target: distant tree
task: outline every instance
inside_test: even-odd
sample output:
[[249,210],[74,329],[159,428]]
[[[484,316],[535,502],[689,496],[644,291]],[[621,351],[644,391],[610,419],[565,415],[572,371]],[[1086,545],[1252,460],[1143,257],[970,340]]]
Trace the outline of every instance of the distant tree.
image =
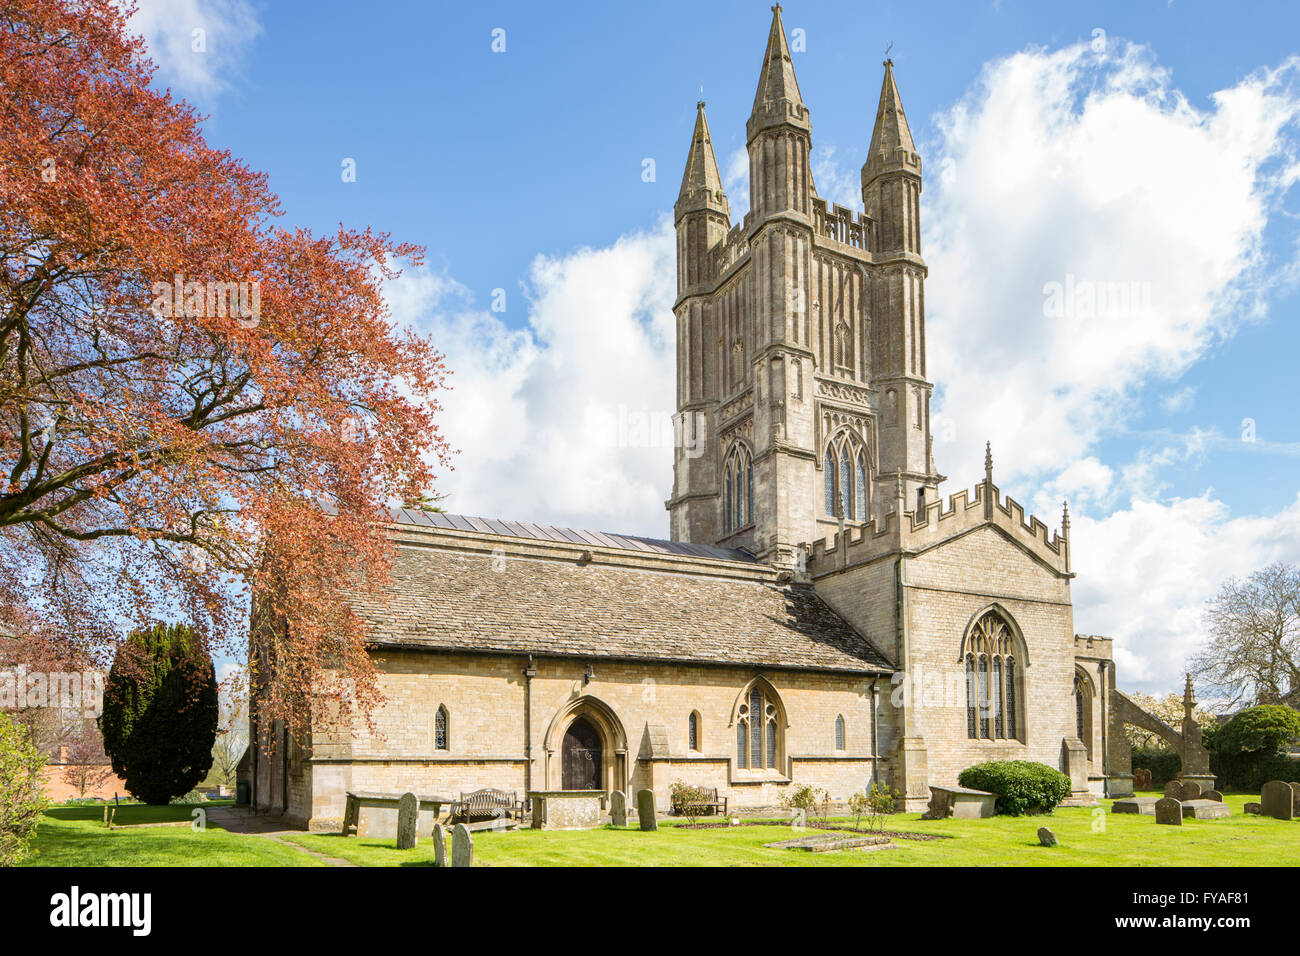
[[40,817],[47,804],[43,791],[41,772],[45,762],[44,756],[27,735],[23,728],[8,715],[0,711],[0,866],[14,865],[28,855],[30,842]]
[[210,770],[218,716],[218,694],[212,661],[194,630],[182,625],[160,625],[133,633],[120,649],[107,679],[101,725],[105,750],[111,758],[113,771],[124,779],[128,792],[147,804],[163,804],[192,790]]
[[249,722],[247,702],[241,686],[235,689],[222,700],[220,721],[212,753],[213,759],[212,770],[221,785],[233,786],[236,780],[238,765],[247,748],[249,740]]
[[1191,671],[1198,680],[1233,703],[1282,704],[1300,689],[1300,567],[1275,562],[1252,573],[1247,579],[1230,578],[1206,607],[1205,620],[1210,636],[1202,648],[1191,658]]
[[69,785],[77,788],[79,796],[84,798],[87,790],[99,787],[114,777],[103,747],[102,739],[95,725],[90,720],[82,720],[79,725],[66,736],[60,746],[65,761],[61,771],[62,780]]

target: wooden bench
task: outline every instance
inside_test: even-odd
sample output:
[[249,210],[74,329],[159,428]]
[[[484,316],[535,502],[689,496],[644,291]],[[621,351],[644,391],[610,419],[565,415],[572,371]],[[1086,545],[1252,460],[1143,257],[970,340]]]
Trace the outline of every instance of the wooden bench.
[[[359,832],[360,814],[363,808],[391,809],[395,815],[402,793],[356,792],[348,791],[346,795],[345,811],[341,833],[344,837]],[[443,806],[450,806],[455,802],[448,796],[428,795],[417,795],[417,818],[421,810],[430,810],[435,820],[441,816]]]
[[689,809],[694,810],[697,815],[716,815],[725,816],[727,812],[728,801],[725,797],[719,798],[717,788],[698,788],[703,798],[694,802],[690,806],[674,804],[672,808],[673,815],[689,815],[685,812]]
[[485,788],[462,795],[452,806],[450,815],[453,820],[471,825],[482,822],[509,821],[507,825],[515,825],[524,821],[525,806],[515,792],[508,792],[491,788]]

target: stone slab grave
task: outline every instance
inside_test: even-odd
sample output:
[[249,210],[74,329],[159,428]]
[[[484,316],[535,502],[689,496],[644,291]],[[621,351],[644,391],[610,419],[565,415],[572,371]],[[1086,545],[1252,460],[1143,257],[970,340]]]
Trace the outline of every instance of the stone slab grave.
[[881,849],[894,848],[887,837],[877,836],[850,836],[842,834],[816,834],[778,842],[764,844],[765,847],[813,852],[823,852],[858,848]]
[[925,819],[979,819],[993,817],[995,812],[996,794],[963,787],[944,787],[930,785],[931,797],[929,808],[924,816]]
[[644,831],[656,831],[658,827],[655,811],[655,798],[654,791],[650,789],[642,789],[637,792],[637,810],[640,829]]
[[1156,823],[1162,825],[1182,825],[1183,819],[1182,802],[1173,797],[1163,797],[1155,803],[1155,811]]
[[1295,818],[1295,794],[1292,784],[1282,781],[1274,781],[1266,782],[1261,789],[1261,814],[1281,820],[1291,820]]
[[1113,813],[1124,813],[1156,816],[1156,804],[1163,798],[1151,797],[1134,797],[1113,801],[1111,811]]
[[1204,799],[1182,801],[1182,811],[1184,818],[1190,818],[1198,820],[1216,819],[1229,816],[1231,812],[1229,807],[1224,802]]
[[414,848],[418,842],[416,833],[419,808],[419,802],[416,796],[410,792],[406,792],[399,798],[396,841],[397,849],[406,850]]
[[445,828],[439,823],[434,825],[432,833],[432,838],[434,849],[434,865],[437,867],[443,867],[447,866],[445,839]]
[[532,828],[569,830],[598,828],[603,825],[605,794],[600,790],[572,790],[568,791],[535,791],[528,794],[532,811]]
[[471,867],[473,860],[473,838],[471,832],[465,824],[461,823],[454,827],[452,833],[452,867]]
[[618,827],[627,827],[627,797],[622,791],[616,790],[610,794],[610,812],[612,825]]

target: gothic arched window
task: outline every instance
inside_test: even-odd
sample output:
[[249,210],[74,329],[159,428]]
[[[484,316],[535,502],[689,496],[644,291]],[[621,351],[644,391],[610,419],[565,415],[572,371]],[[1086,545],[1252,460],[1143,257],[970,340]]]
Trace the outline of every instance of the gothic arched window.
[[989,610],[977,619],[966,639],[963,659],[967,688],[967,734],[971,739],[1019,739],[1019,731],[1022,724],[1020,709],[1023,697],[1018,688],[1019,674],[1016,657],[1017,639],[1010,625],[997,610]]
[[845,722],[842,715],[837,715],[834,726],[835,736],[835,750],[840,751],[845,750]]
[[736,722],[737,732],[737,768],[750,770],[775,769],[778,765],[782,736],[779,716],[780,710],[776,700],[770,691],[756,684],[738,709]]
[[688,746],[689,750],[698,752],[700,749],[700,720],[698,712],[692,711],[688,718]]
[[834,517],[842,516],[848,520],[865,521],[869,519],[869,483],[865,447],[856,434],[846,428],[836,433],[828,444],[823,461],[826,515]]
[[752,458],[747,447],[739,442],[734,442],[728,453],[723,470],[723,516],[724,532],[730,533],[752,523],[754,519],[754,476]]

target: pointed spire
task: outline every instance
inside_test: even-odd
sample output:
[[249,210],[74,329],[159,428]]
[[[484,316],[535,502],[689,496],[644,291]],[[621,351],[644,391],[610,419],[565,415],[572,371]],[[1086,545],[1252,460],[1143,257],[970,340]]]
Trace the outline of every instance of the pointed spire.
[[985,469],[986,477],[986,481],[992,483],[993,461],[991,453],[991,441],[986,441]]
[[781,6],[777,4],[772,7],[773,17],[747,131],[750,138],[761,129],[784,123],[791,123],[805,128],[809,127],[807,107],[803,103],[781,17]]
[[883,63],[885,70],[879,102],[866,162],[862,171],[862,181],[864,186],[881,173],[910,167],[916,174],[920,175],[920,161],[905,114],[894,75],[892,59],[886,59]]
[[705,102],[701,99],[697,104],[697,116],[676,207],[677,215],[696,209],[710,209],[719,211],[729,216],[729,204],[725,195],[705,113]]

